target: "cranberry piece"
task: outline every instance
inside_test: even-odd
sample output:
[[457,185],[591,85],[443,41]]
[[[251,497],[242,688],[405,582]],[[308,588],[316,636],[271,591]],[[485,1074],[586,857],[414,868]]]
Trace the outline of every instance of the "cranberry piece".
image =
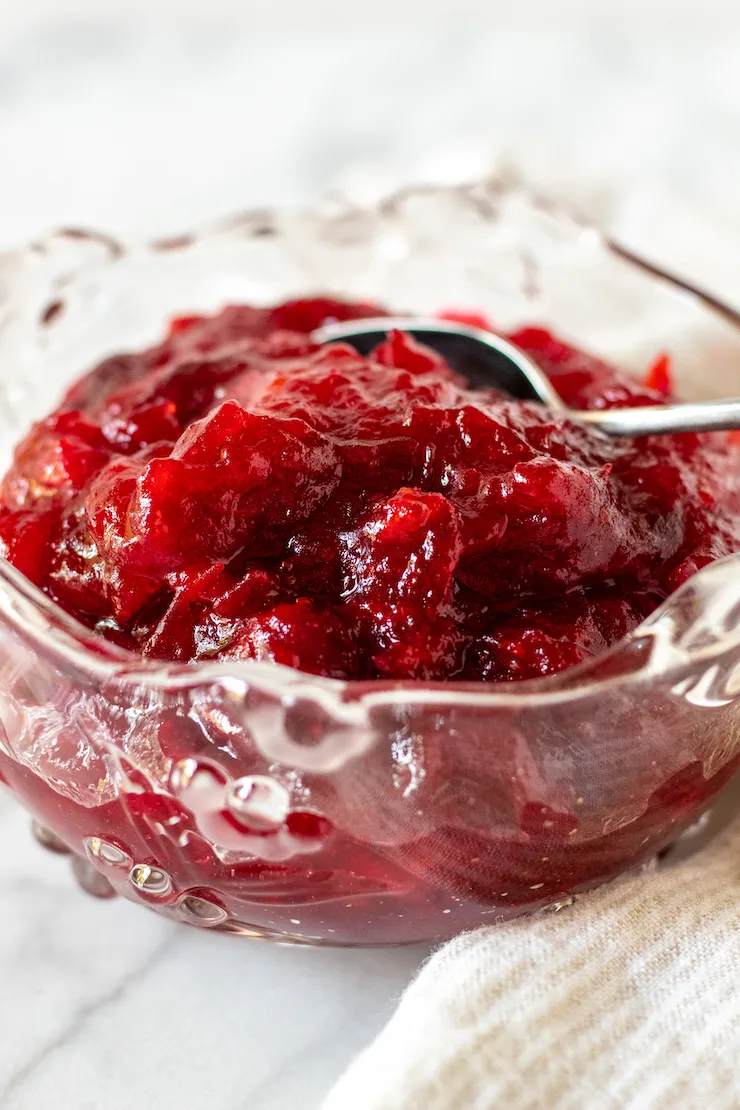
[[[127,507],[126,529],[136,537],[137,559],[155,571],[177,567],[184,559],[231,558],[263,529],[307,519],[337,487],[341,467],[334,447],[303,422],[250,414],[235,401],[227,401],[207,417],[191,426],[176,444],[169,458],[153,459],[140,474]],[[119,530],[117,537],[128,543]]]
[[1,493],[4,504],[14,508],[23,508],[54,499],[67,500],[84,487],[87,481],[108,461],[109,455],[101,431],[87,424],[78,413],[65,412],[52,417],[34,427],[16,451],[13,464],[3,480]]
[[229,618],[249,615],[270,608],[279,595],[279,588],[275,579],[268,571],[257,568],[247,570],[242,578],[235,583],[226,579],[218,593],[213,592],[212,612],[218,616]]
[[383,315],[384,311],[373,304],[352,304],[331,298],[318,297],[289,301],[269,312],[266,322],[266,331],[284,330],[309,333],[327,323],[345,321]]
[[214,316],[204,316],[188,315],[177,318],[171,323],[169,334],[163,343],[145,354],[152,366],[161,366],[190,359],[194,356],[226,354],[268,334],[271,329],[267,325],[268,311],[247,306],[228,306]]
[[168,336],[170,338],[174,336],[190,330],[196,325],[202,322],[203,317],[196,315],[185,315],[173,318],[170,322]]
[[144,654],[154,658],[182,660],[213,655],[232,642],[239,627],[239,619],[270,607],[278,597],[279,591],[273,576],[259,569],[248,570],[239,581],[219,563],[193,565],[168,575],[167,580],[174,592],[164,611],[150,626],[142,625],[140,638]]
[[[134,429],[129,434],[138,447],[161,440],[175,440],[188,424],[206,414],[228,389],[230,383],[254,374],[249,358],[228,357],[193,358],[166,365],[118,394],[113,394],[108,400],[103,419],[110,413],[110,421],[103,425],[109,439],[113,438],[111,430],[120,425]],[[122,434],[121,443],[127,445]]]
[[106,564],[90,531],[83,502],[73,505],[62,521],[52,540],[49,556],[47,587],[57,601],[64,607],[80,614],[104,617],[110,616],[111,608],[106,579]]
[[455,570],[462,550],[459,517],[451,503],[439,494],[404,488],[393,497],[378,502],[358,531],[344,535],[345,591],[349,598],[348,607],[355,615],[362,634],[380,647],[372,659],[379,672],[397,677],[416,674],[428,678],[454,671],[460,642],[459,629],[451,617],[450,603]]
[[449,309],[438,313],[440,319],[461,323],[473,327],[491,331],[495,330],[488,316],[483,313],[465,310]]
[[147,361],[145,356],[136,354],[129,355],[117,355],[105,360],[74,384],[65,396],[62,405],[62,411],[78,409],[85,411],[92,411],[113,393],[142,377],[147,372]]
[[672,366],[670,356],[663,352],[649,367],[644,379],[643,383],[646,388],[655,392],[663,398],[669,398],[672,392]]
[[265,660],[311,673],[344,679],[355,677],[358,670],[357,648],[351,628],[336,614],[307,599],[299,599],[296,603],[280,605],[269,611],[246,620],[233,643],[222,653],[224,658],[241,658]]
[[193,609],[211,583],[222,574],[223,565],[218,563],[200,567],[192,567],[168,576],[168,581],[174,588],[174,593],[164,612],[151,629],[142,628],[142,647],[144,654],[150,657],[183,661],[192,658],[194,651],[194,620]]
[[51,552],[51,542],[58,524],[58,509],[53,506],[45,511],[29,510],[20,510],[14,511],[0,507],[0,555],[8,560],[29,579],[37,585],[43,585],[47,575]]
[[291,590],[315,596],[339,596],[342,581],[339,538],[336,532],[327,530],[327,525],[323,522],[293,535],[287,545],[288,555],[281,567],[281,578]]
[[636,590],[626,598],[619,587],[587,589],[576,588],[559,600],[533,607],[519,606],[509,615],[498,613],[489,618],[493,627],[473,641],[466,651],[466,677],[494,681],[542,677],[556,673],[601,653],[636,627],[660,599],[645,591]]
[[448,371],[444,360],[440,355],[416,341],[413,337],[397,330],[392,330],[385,341],[374,350],[372,357],[383,365],[405,370],[413,374],[422,374]]
[[[130,504],[144,465],[139,460],[118,458],[107,465],[90,484],[85,505],[87,524],[96,552],[103,559],[105,588],[114,616],[125,621],[129,620],[161,589],[161,580],[146,574],[145,558],[137,558],[137,548],[130,527]],[[164,568],[160,565],[151,569],[161,575]]]

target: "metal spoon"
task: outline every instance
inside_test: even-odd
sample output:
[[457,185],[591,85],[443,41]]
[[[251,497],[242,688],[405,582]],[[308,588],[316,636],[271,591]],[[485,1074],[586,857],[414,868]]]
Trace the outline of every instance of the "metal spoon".
[[515,398],[539,401],[574,421],[589,425],[611,436],[633,436],[740,428],[740,398],[723,400],[590,411],[576,410],[566,406],[542,370],[522,351],[508,341],[489,331],[460,323],[421,317],[379,317],[324,325],[312,333],[312,340],[321,344],[338,341],[347,342],[361,354],[367,354],[392,330],[402,330],[437,351],[473,386],[498,388]]

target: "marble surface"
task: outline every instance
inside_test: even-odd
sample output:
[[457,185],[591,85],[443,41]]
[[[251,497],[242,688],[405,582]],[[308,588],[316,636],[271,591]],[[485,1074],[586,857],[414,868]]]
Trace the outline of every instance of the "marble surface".
[[0,1106],[4,1110],[36,1110],[53,1105],[61,1110],[169,1110],[180,1106],[192,1110],[313,1110],[352,1055],[361,1049],[389,1017],[398,996],[427,952],[421,946],[384,950],[333,950],[291,947],[208,934],[170,923],[123,900],[99,901],[81,893],[72,881],[67,860],[44,851],[32,842],[26,817],[5,793],[0,798],[0,843],[4,844],[2,912],[0,918]]
[[[0,5],[0,249],[57,225],[95,225],[132,237],[171,232],[253,204],[309,202],[329,189],[365,199],[410,179],[457,180],[505,166],[588,209],[630,241],[740,300],[738,177],[740,173],[740,87],[737,81],[740,15],[736,2],[595,4],[591,2],[500,4],[490,0],[443,1],[378,0],[366,9],[327,0],[312,3],[170,0],[28,0]],[[426,950],[336,951],[282,948],[182,930],[125,902],[96,903],[77,892],[65,861],[42,852],[30,839],[24,815],[4,796],[0,800],[4,879],[0,923],[0,1109],[127,1110],[134,1106],[155,1110],[316,1110],[334,1078],[386,1019]]]

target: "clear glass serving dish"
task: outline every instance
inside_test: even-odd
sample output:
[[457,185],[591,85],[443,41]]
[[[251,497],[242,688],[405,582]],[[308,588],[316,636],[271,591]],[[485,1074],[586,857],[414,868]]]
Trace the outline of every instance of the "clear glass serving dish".
[[[340,683],[264,663],[203,663],[187,666],[143,662],[95,636],[66,616],[7,564],[0,564],[0,773],[54,846],[72,851],[82,884],[100,893],[117,892],[176,920],[232,933],[311,943],[359,944],[438,940],[470,927],[555,905],[655,856],[706,808],[740,763],[740,556],[702,570],[629,637],[600,658],[554,678],[515,684]],[[67,230],[0,260],[0,427],[5,458],[31,420],[49,410],[65,384],[102,357],[157,340],[170,316],[240,302],[267,303],[318,290],[413,311],[480,309],[504,328],[538,322],[615,363],[641,370],[660,352],[669,350],[685,397],[740,393],[740,323],[733,311],[621,251],[589,226],[516,187],[490,181],[463,188],[408,190],[371,209],[330,206],[307,214],[248,213],[201,235],[127,248],[103,236]]]

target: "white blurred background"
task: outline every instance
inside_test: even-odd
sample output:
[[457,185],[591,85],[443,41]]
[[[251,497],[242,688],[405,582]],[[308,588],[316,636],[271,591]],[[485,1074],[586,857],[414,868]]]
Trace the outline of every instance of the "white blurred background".
[[0,247],[13,245],[56,225],[94,225],[128,237],[175,232],[234,210],[256,205],[310,202],[330,190],[368,199],[408,180],[457,180],[504,168],[577,202],[634,244],[740,298],[740,2],[716,0],[620,0],[511,0],[426,0],[178,0],[1,0],[0,5]]

